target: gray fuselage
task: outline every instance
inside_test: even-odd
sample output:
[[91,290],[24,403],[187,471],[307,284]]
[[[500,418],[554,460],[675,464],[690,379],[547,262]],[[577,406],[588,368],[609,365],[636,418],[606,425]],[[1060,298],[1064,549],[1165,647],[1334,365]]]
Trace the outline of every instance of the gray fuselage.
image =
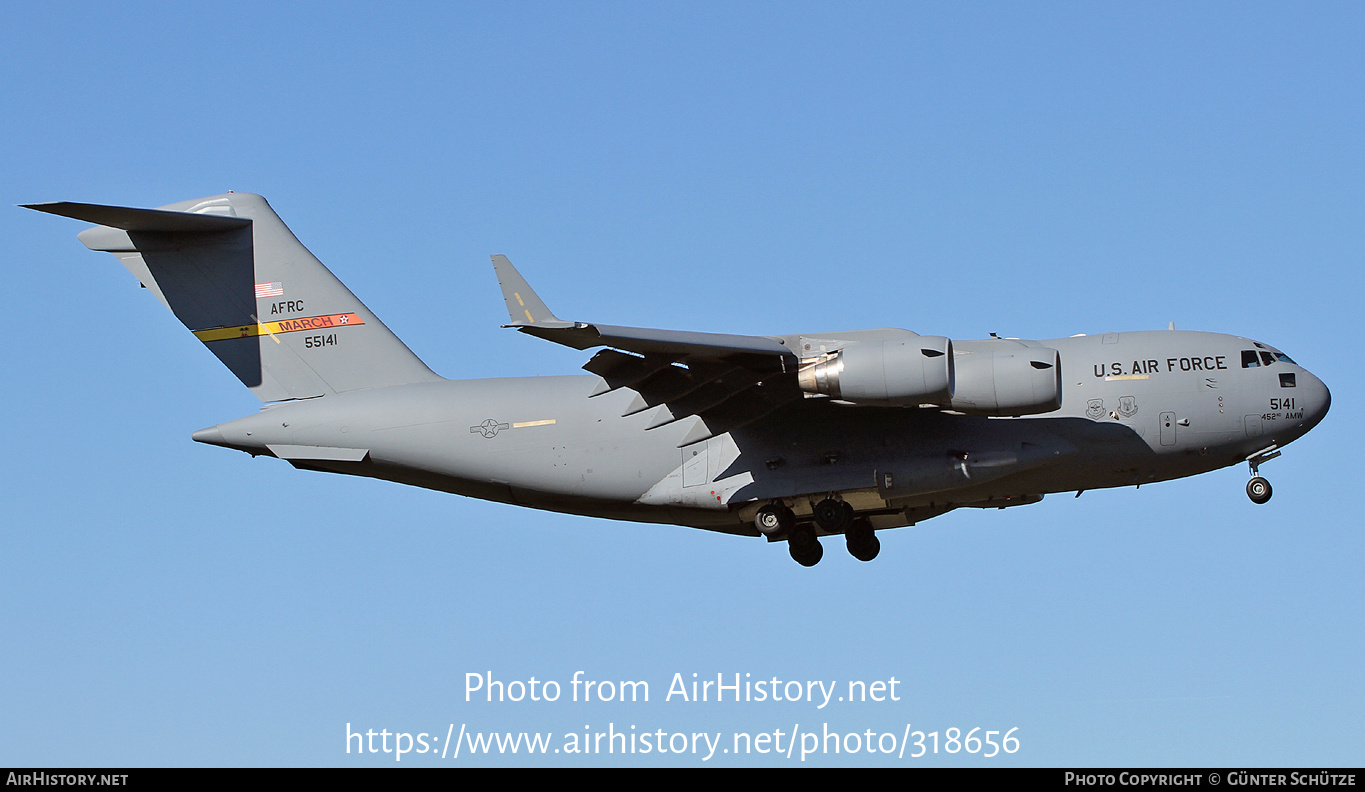
[[1282,447],[1317,425],[1329,407],[1331,394],[1320,380],[1275,350],[1238,336],[1188,331],[1155,331],[1070,337],[1039,342],[1000,340],[968,343],[1046,346],[1061,352],[1062,407],[1040,416],[973,417],[936,408],[864,406],[821,397],[800,399],[748,425],[689,444],[696,418],[651,427],[648,411],[624,415],[634,394],[628,387],[602,391],[599,376],[576,376],[437,381],[360,390],[268,406],[260,413],[195,433],[195,440],[288,459],[296,467],[375,477],[480,498],[557,511],[628,520],[674,523],[732,533],[753,534],[752,517],[761,504],[781,500],[801,516],[820,498],[836,493],[882,529],[908,524],[960,506],[1005,506],[1033,502],[1046,493],[1124,486],[1182,477],[1237,464],[1270,447]]

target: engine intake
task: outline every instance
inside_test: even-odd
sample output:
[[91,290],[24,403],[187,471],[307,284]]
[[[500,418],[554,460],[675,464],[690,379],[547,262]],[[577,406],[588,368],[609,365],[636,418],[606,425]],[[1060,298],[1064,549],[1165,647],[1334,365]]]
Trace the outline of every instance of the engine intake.
[[996,341],[959,342],[955,361],[956,387],[950,405],[952,409],[970,414],[1000,416],[1028,415],[1054,411],[1060,408],[1062,390],[1060,354],[1056,349]]

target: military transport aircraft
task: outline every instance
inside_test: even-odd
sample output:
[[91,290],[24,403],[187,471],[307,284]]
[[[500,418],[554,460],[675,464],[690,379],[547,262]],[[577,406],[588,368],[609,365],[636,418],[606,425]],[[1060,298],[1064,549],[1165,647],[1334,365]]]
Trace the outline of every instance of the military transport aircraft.
[[506,327],[579,350],[601,347],[583,367],[590,375],[451,381],[434,374],[298,241],[261,196],[232,193],[148,209],[61,202],[27,207],[97,224],[78,235],[87,248],[112,253],[265,404],[259,413],[193,432],[193,440],[285,460],[297,468],[366,476],[539,509],[626,520],[669,523],[787,542],[792,558],[809,567],[824,555],[819,536],[844,535],[849,553],[865,562],[879,554],[878,530],[914,524],[961,507],[1001,508],[1038,502],[1048,493],[1137,485],[1249,463],[1248,496],[1258,504],[1271,499],[1271,488],[1257,468],[1322,420],[1330,405],[1330,392],[1318,378],[1269,345],[1238,336],[1178,331],[1107,333],[1041,341],[1000,338],[960,341],[893,328],[755,336],[645,329],[560,320],[504,256],[491,257],[512,319]]

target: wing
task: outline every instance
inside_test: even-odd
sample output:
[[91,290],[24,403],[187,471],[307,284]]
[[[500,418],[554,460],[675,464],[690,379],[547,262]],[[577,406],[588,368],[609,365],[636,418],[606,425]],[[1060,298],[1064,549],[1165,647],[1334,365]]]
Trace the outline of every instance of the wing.
[[699,419],[679,447],[740,427],[802,397],[794,376],[800,360],[779,338],[771,337],[676,331],[565,321],[556,317],[504,255],[491,257],[504,295],[511,320],[507,327],[576,349],[607,347],[594,355],[582,368],[603,378],[593,397],[623,388],[635,392],[623,416],[650,410],[649,430],[695,416]]

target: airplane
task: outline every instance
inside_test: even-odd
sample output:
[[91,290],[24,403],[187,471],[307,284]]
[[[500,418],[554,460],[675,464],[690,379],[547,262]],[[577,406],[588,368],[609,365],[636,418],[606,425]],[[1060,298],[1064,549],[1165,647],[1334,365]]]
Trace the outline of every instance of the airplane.
[[195,431],[192,440],[284,460],[298,469],[364,476],[537,509],[621,520],[681,525],[784,543],[797,563],[812,567],[824,556],[820,537],[842,535],[852,557],[869,562],[881,551],[877,532],[918,523],[960,508],[1002,508],[1037,503],[1047,494],[1141,485],[1248,463],[1247,495],[1261,505],[1273,494],[1258,468],[1321,421],[1331,405],[1325,384],[1273,346],[1235,335],[1173,330],[1106,333],[1038,341],[996,337],[957,341],[896,328],[754,336],[625,327],[558,319],[504,255],[491,256],[511,320],[504,327],[579,350],[599,349],[583,366],[587,375],[457,380],[437,376],[301,244],[261,195],[230,193],[148,209],[65,202],[32,204],[25,207],[96,224],[77,236],[90,250],[110,252],[265,404],[258,413]]

